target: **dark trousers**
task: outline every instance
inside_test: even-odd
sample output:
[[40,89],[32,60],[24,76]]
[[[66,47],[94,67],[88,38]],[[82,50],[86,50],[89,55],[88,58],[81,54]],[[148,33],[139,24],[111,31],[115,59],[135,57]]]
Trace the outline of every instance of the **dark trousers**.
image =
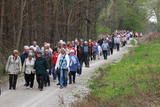
[[95,52],[93,52],[93,59],[96,60],[96,57],[97,53]]
[[14,74],[9,74],[9,89],[13,89],[11,88],[16,89],[16,87],[18,75]]
[[104,59],[107,59],[107,52],[108,54],[107,50],[103,50],[103,53]]
[[39,89],[43,89],[44,79],[44,75],[40,74],[37,74],[36,77],[37,77],[38,87]]
[[116,44],[117,50],[118,51],[119,51],[120,45],[119,43]]
[[44,83],[46,87],[47,85],[50,86],[50,80],[49,73],[45,74],[44,79]]
[[79,61],[80,65],[80,69],[77,70],[77,72],[80,76],[82,73],[83,60],[81,58]]
[[56,74],[55,65],[53,65],[51,69],[52,74],[53,76],[53,80],[56,80],[57,75]]
[[84,57],[83,55],[84,58],[84,62],[86,67],[89,67],[89,54],[88,53],[84,53]]
[[24,78],[25,82],[24,86],[26,86],[27,82],[25,74],[25,71],[24,73]]
[[58,84],[60,84],[60,70],[56,70],[56,74],[58,78]]
[[112,56],[113,53],[113,48],[110,48],[110,52]]
[[69,83],[72,84],[72,82],[75,83],[76,73],[75,71],[70,71],[69,74]]
[[25,74],[26,82],[26,86],[30,86],[30,88],[33,88],[34,82],[34,78],[35,74],[31,73],[32,74]]

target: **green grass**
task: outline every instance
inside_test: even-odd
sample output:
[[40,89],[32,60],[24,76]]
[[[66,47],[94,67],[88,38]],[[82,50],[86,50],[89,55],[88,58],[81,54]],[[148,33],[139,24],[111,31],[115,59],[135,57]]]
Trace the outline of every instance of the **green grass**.
[[142,91],[146,93],[151,91],[150,90],[154,91],[151,93],[156,94],[157,91],[160,83],[160,41],[159,41],[148,43],[131,49],[129,54],[125,55],[123,59],[119,63],[115,64],[106,65],[102,67],[97,71],[101,73],[100,77],[98,77],[91,82],[90,88],[94,90],[91,93],[92,96],[96,96],[97,97],[111,99],[124,95],[133,95],[140,91]]

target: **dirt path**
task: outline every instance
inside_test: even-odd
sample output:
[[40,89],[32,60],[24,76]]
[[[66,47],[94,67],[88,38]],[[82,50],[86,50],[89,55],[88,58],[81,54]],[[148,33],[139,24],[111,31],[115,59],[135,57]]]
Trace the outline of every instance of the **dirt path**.
[[87,84],[89,79],[94,75],[94,71],[100,66],[103,64],[108,63],[115,62],[120,60],[124,54],[128,52],[128,47],[130,47],[130,45],[125,46],[127,47],[121,48],[120,52],[114,51],[114,55],[110,56],[109,56],[107,61],[102,59],[91,62],[91,64],[90,68],[83,68],[83,73],[81,76],[77,76],[76,83],[76,84],[70,85],[66,88],[62,89],[59,89],[58,85],[57,87],[55,82],[52,82],[51,87],[44,88],[44,91],[40,92],[37,88],[36,80],[34,89],[26,89],[23,85],[24,81],[21,79],[19,79],[17,89],[16,91],[10,90],[9,90],[5,88],[2,90],[5,90],[0,97],[0,107],[57,107],[68,106],[75,101],[79,100],[80,99],[86,95],[89,91],[88,85]]

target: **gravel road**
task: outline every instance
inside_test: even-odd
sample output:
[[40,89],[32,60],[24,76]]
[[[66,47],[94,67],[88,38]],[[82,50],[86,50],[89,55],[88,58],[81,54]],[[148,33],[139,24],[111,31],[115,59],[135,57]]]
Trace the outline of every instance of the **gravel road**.
[[44,88],[44,91],[40,92],[37,88],[37,84],[35,80],[35,85],[33,89],[27,89],[23,86],[24,82],[23,78],[19,78],[16,91],[10,90],[4,86],[2,93],[2,94],[0,97],[0,107],[67,107],[65,106],[69,107],[71,103],[72,103],[81,99],[88,94],[90,90],[89,91],[88,85],[88,81],[94,74],[95,76],[95,70],[99,67],[104,64],[109,63],[115,62],[120,60],[124,54],[128,52],[128,47],[129,49],[130,45],[126,45],[128,46],[121,48],[121,49],[118,53],[115,49],[114,54],[114,55],[108,57],[108,60],[103,60],[103,58],[100,59],[102,60],[98,60],[91,62],[90,67],[91,68],[83,68],[83,73],[81,76],[77,76],[76,80],[76,84],[70,85],[67,88],[61,89],[60,90],[58,86],[56,86],[56,82],[53,82],[53,80],[50,87],[48,87]]

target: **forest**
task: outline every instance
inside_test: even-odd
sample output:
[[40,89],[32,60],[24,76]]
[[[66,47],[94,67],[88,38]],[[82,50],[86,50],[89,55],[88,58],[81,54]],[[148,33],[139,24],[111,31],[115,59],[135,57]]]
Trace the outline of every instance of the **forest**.
[[[149,0],[0,0],[0,65],[2,66],[6,63],[6,59],[13,49],[23,50],[23,46],[26,45],[31,44],[32,40],[36,40],[40,46],[46,41],[51,43],[52,47],[56,44],[56,42],[62,39],[66,41],[73,40],[76,38],[80,39],[81,38],[88,40],[89,39],[97,39],[98,35],[102,33],[112,33],[114,30],[119,29],[134,30],[132,31],[145,32],[146,30],[146,26],[150,26],[148,20],[151,16],[156,15],[157,23],[152,23],[157,30],[160,31],[160,6],[159,8],[160,0],[153,0],[152,2]],[[153,5],[149,4],[153,3]]]

